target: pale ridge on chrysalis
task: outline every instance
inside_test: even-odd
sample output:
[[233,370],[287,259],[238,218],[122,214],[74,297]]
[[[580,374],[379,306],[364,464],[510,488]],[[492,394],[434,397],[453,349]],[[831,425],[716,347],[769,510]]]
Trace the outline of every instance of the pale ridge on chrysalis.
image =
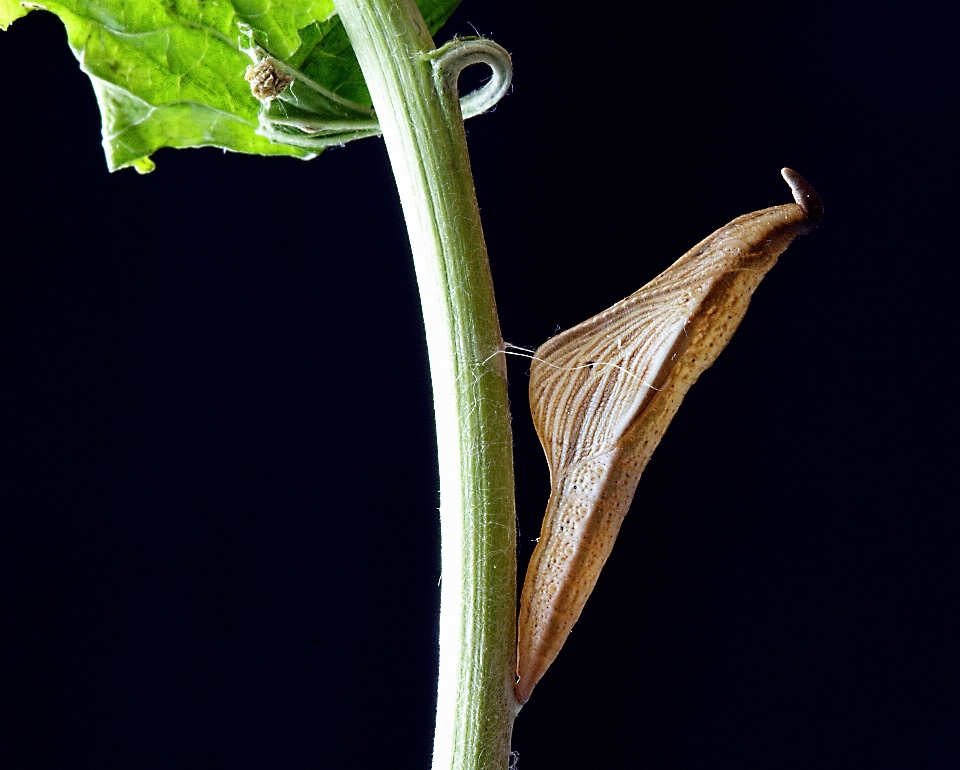
[[792,240],[818,226],[824,209],[814,189],[796,172],[786,168],[781,173],[793,191],[794,203],[773,207],[739,217],[704,240],[643,288],[600,314],[547,341],[535,352],[530,371],[530,400],[533,419],[550,466],[551,492],[539,540],[528,567],[522,593],[518,629],[517,702],[524,704],[569,635],[595,585],[631,503],[642,472],[689,388],[727,345],[742,320],[754,290]]

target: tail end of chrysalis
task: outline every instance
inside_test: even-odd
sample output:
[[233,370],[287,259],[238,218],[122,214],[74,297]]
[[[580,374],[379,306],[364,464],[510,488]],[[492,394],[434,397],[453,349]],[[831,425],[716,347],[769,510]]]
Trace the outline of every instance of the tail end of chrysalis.
[[803,210],[811,230],[819,225],[823,215],[823,204],[815,189],[798,172],[786,167],[780,171],[783,177],[790,187],[796,204]]

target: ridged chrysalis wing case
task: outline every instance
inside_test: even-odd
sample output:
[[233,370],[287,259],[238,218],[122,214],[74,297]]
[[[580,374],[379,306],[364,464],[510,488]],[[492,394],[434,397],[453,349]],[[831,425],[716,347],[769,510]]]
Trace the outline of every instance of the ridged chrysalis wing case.
[[551,470],[551,494],[538,543],[526,572],[518,624],[518,703],[523,704],[558,653],[576,623],[606,561],[634,495],[641,474],[689,388],[729,342],[743,318],[754,290],[792,241],[818,226],[824,209],[814,189],[797,172],[784,168],[781,173],[791,188],[795,202],[741,216],[702,241],[650,283],[607,310],[544,343],[534,354],[529,377],[532,416]]

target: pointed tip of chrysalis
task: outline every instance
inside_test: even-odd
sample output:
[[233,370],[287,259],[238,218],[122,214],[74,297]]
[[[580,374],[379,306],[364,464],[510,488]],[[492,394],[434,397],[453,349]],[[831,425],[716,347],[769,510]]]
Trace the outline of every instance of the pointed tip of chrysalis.
[[796,204],[800,206],[812,227],[817,227],[822,219],[823,213],[823,205],[819,196],[813,187],[800,174],[793,170],[785,167],[781,170],[781,174],[790,187]]

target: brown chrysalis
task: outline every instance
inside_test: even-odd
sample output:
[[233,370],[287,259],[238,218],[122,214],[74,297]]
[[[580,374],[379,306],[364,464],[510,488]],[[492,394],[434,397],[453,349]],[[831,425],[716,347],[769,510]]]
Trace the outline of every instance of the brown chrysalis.
[[532,415],[550,466],[552,490],[539,540],[525,577],[519,619],[517,701],[523,704],[558,653],[580,615],[606,561],[634,495],[641,474],[688,390],[728,343],[743,318],[753,292],[792,240],[818,226],[824,209],[814,189],[795,171],[782,169],[796,202],[742,215],[701,242],[646,286],[602,313],[549,340],[536,351],[531,367],[530,396]]

